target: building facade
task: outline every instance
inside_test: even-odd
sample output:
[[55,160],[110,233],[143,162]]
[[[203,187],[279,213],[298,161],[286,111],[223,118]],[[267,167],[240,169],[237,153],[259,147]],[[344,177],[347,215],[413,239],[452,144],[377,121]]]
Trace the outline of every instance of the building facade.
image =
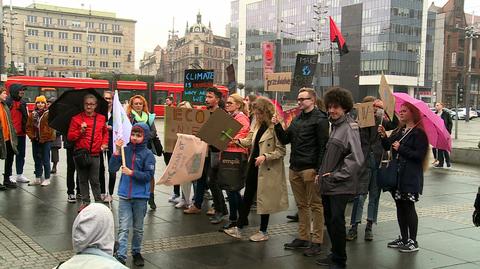
[[135,33],[135,25],[136,21],[127,19],[117,18],[115,13],[73,8],[69,8],[35,3],[26,7],[4,6],[3,10],[4,14],[6,32],[5,41],[5,52],[7,69],[13,74],[22,74],[31,76],[76,77],[85,77],[88,73],[107,72],[134,73]]
[[179,38],[174,31],[169,37],[167,48],[162,56],[161,72],[165,79],[165,81],[177,83],[183,83],[184,79],[184,71],[187,69],[210,69],[215,71],[214,84],[226,85],[228,81],[227,78],[226,67],[231,63],[230,56],[230,42],[229,38],[214,35],[210,26],[205,26],[202,22],[201,14],[198,13],[196,23],[189,27],[188,22],[185,31],[185,37]]
[[[427,55],[433,55],[433,46],[427,47],[427,22],[428,8],[426,0],[401,1],[393,0],[328,0],[319,2],[315,0],[288,1],[284,0],[238,0],[232,2],[231,35],[232,43],[236,41],[233,54],[237,63],[238,81],[245,84],[247,91],[263,91],[263,78],[261,44],[264,41],[272,41],[281,46],[281,56],[275,59],[282,65],[276,70],[286,72],[294,70],[296,53],[319,54],[319,61],[313,85],[320,93],[332,84],[332,57],[333,59],[333,84],[349,88],[358,102],[365,95],[377,95],[381,74],[385,74],[388,82],[395,91],[407,92],[418,97],[430,95],[431,82],[426,75]],[[340,58],[335,44],[330,45],[328,16],[332,16],[345,38],[350,52]]]
[[162,57],[163,51],[159,45],[157,45],[153,52],[144,52],[143,58],[140,61],[139,68],[141,76],[142,75],[146,75],[153,76],[158,80],[163,80],[163,77],[160,71],[160,65],[162,61]]

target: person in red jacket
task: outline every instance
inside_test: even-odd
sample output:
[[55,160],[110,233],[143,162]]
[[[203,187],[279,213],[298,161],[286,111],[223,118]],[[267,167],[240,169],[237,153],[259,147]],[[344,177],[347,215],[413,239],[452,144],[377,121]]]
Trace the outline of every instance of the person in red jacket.
[[97,105],[97,98],[91,94],[87,94],[84,98],[84,111],[72,117],[69,128],[67,138],[70,141],[74,142],[74,150],[83,149],[87,149],[90,153],[92,161],[89,166],[81,167],[77,163],[75,164],[78,174],[82,203],[79,209],[79,212],[90,203],[89,188],[89,182],[92,189],[93,194],[96,202],[101,202],[101,198],[99,178],[99,168],[100,162],[99,158],[102,151],[108,149],[109,136],[105,116],[95,112]]

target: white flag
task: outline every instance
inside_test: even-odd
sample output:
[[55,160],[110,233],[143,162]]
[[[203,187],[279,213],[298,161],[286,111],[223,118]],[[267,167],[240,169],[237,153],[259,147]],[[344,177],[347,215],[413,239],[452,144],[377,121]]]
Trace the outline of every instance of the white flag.
[[124,142],[124,146],[130,142],[130,136],[132,125],[122,105],[119,100],[118,91],[115,91],[113,102],[113,142],[114,146],[116,141],[121,138]]

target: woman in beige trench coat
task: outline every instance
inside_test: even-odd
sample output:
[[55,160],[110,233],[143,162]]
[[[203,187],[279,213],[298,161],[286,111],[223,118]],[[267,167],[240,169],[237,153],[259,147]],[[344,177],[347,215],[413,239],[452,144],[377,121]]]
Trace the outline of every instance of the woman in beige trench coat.
[[283,159],[286,153],[286,147],[280,143],[275,134],[274,127],[270,120],[275,112],[273,104],[266,98],[260,97],[254,102],[253,107],[254,113],[257,121],[247,137],[237,141],[242,145],[251,148],[248,166],[244,196],[240,208],[240,216],[237,222],[237,226],[224,230],[226,234],[236,238],[242,238],[242,228],[248,224],[248,214],[257,192],[257,213],[261,215],[261,220],[260,231],[250,237],[250,240],[256,242],[268,240],[267,228],[270,214],[282,211],[288,209],[288,198],[285,171]]

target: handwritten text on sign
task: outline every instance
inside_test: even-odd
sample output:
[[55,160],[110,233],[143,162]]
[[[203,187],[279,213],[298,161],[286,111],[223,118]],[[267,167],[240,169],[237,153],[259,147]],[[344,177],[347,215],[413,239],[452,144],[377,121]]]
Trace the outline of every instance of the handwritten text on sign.
[[165,152],[173,152],[173,150],[177,140],[177,133],[196,135],[200,129],[210,116],[209,111],[185,108],[166,107],[165,116]]
[[213,87],[214,75],[214,70],[189,69],[185,70],[184,85],[184,90],[182,100],[184,101],[188,101],[193,104],[200,105],[205,104],[206,88]]
[[265,91],[271,91],[288,92],[290,91],[291,83],[291,73],[289,72],[286,72],[282,73],[270,73],[265,75],[265,88],[264,86]]
[[358,103],[354,105],[355,110],[356,108],[357,114],[357,121],[361,129],[362,128],[375,126],[375,117],[374,113],[373,102],[368,102],[366,103]]

